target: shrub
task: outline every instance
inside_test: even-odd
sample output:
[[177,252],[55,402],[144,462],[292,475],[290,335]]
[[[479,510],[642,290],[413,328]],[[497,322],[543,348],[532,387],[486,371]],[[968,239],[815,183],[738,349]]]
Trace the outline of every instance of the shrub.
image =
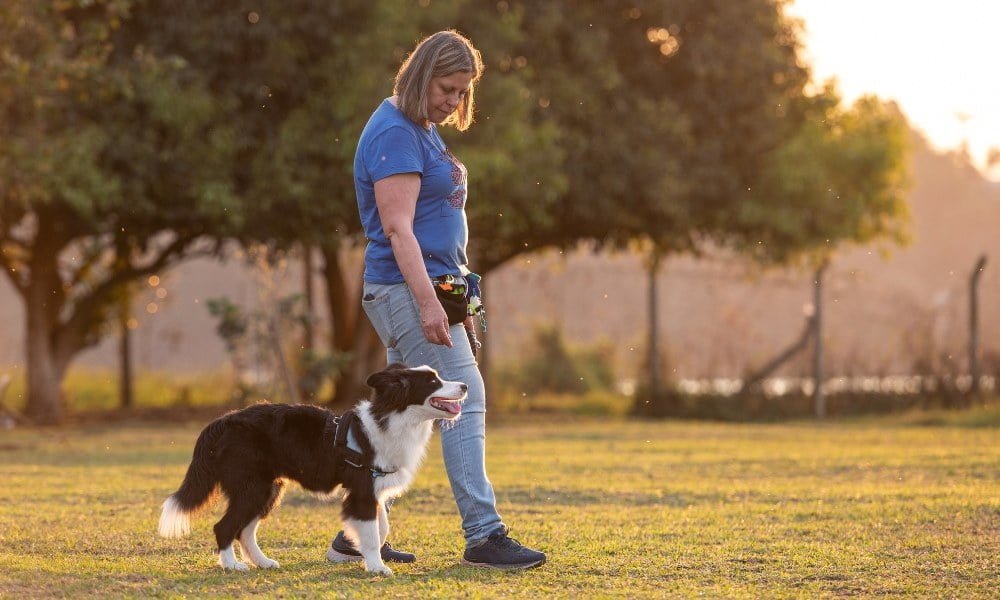
[[559,394],[584,394],[591,391],[603,391],[612,389],[614,384],[613,352],[609,344],[603,343],[588,347],[573,348],[567,344],[559,328],[555,325],[542,325],[535,328],[525,356],[517,365],[508,365],[502,368],[504,385],[526,394],[550,393]]

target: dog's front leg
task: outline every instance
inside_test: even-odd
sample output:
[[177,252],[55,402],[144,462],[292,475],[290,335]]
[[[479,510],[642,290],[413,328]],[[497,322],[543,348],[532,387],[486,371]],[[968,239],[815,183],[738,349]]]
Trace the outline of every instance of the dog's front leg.
[[377,512],[379,535],[379,546],[380,552],[383,545],[384,545],[389,533],[389,523],[387,511],[385,504],[382,502],[378,502]]
[[379,503],[373,489],[350,492],[344,501],[343,508],[344,526],[345,534],[362,556],[364,561],[366,570],[378,574],[391,575],[392,571],[382,562],[378,519]]
[[381,548],[378,523],[376,519],[368,520],[360,520],[346,517],[344,521],[345,529],[345,534],[362,555],[367,572],[385,575],[392,575],[392,571],[383,562],[381,556]]

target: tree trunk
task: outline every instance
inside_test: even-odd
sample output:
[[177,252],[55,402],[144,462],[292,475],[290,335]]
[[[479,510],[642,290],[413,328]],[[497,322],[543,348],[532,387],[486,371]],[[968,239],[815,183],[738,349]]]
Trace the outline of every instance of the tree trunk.
[[54,323],[49,322],[48,309],[44,299],[36,296],[44,296],[44,287],[33,283],[26,302],[27,322],[26,337],[27,389],[26,416],[34,422],[41,424],[55,424],[61,421],[64,415],[64,408],[61,396],[61,385],[64,374],[57,361],[53,340]]
[[14,411],[10,409],[5,405],[4,400],[7,390],[12,381],[11,375],[0,375],[0,429],[11,429],[22,421],[22,418]]
[[969,391],[970,397],[974,400],[978,399],[980,394],[980,370],[978,357],[979,331],[978,290],[979,281],[987,260],[986,254],[980,256],[972,272],[969,285],[970,289],[969,296],[970,307],[969,326],[970,330],[969,337],[969,360],[971,381]]
[[[366,380],[369,374],[385,365],[385,350],[360,305],[360,299],[349,296],[347,281],[340,259],[340,250],[323,247],[324,264],[323,269],[331,328],[330,336],[333,353],[348,353],[349,358],[336,381],[334,395],[329,401],[330,405],[337,408],[349,407],[359,399],[367,395]],[[360,280],[361,272],[354,275]]]
[[352,347],[347,350],[351,352],[351,359],[345,367],[337,381],[335,393],[330,403],[335,408],[348,408],[367,395],[366,379],[369,374],[384,367],[386,354],[385,349],[372,326],[367,321],[367,317],[362,310],[357,310],[356,338]]
[[301,399],[296,380],[291,368],[284,354],[282,339],[282,333],[279,328],[276,318],[270,318],[268,324],[272,348],[276,360],[289,398],[289,402],[293,404],[301,404]]
[[659,344],[658,289],[658,277],[663,258],[659,250],[653,248],[646,264],[647,274],[647,316],[648,320],[647,347],[648,390],[645,397],[637,396],[634,410],[635,414],[650,416],[666,416],[669,412],[669,399],[664,397],[661,389],[660,368],[661,359]]
[[314,287],[313,283],[314,263],[313,249],[311,245],[307,244],[303,244],[303,285],[307,317],[304,327],[304,334],[303,346],[305,350],[312,350],[315,346],[315,335],[313,318],[315,314],[314,305]]
[[134,404],[132,358],[131,331],[128,326],[129,313],[128,309],[129,303],[126,299],[122,304],[122,309],[119,316],[120,333],[119,346],[120,375],[119,386],[120,408],[131,408]]
[[647,307],[648,315],[648,355],[649,377],[649,398],[655,413],[661,401],[659,372],[660,360],[658,341],[659,324],[658,319],[658,283],[657,278],[660,260],[655,250],[648,266],[648,303]]
[[360,298],[353,302],[348,299],[348,292],[346,280],[340,261],[340,250],[325,247],[322,249],[324,260],[323,272],[325,280],[327,301],[331,322],[331,333],[330,337],[333,348],[339,351],[347,351],[352,348],[354,340],[354,325],[356,312],[360,311]]
[[[129,408],[133,406],[132,347],[131,342],[131,334],[128,325],[132,301],[132,294],[128,285],[123,285],[118,299],[117,314],[120,334],[119,343],[119,403],[121,408]],[[121,235],[116,235],[115,242],[117,268],[122,269],[127,266],[130,253],[128,240],[123,231]]]
[[813,396],[816,418],[821,419],[826,418],[826,400],[823,389],[824,376],[823,371],[823,352],[822,317],[823,313],[822,300],[822,289],[824,273],[829,263],[824,261],[815,273],[814,284],[814,313],[812,321],[814,329],[813,379],[814,383]]

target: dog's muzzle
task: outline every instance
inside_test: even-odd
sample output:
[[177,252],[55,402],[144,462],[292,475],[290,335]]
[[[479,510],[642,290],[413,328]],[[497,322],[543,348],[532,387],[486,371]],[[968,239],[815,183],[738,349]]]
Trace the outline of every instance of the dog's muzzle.
[[462,409],[462,403],[465,398],[464,396],[458,400],[438,397],[432,397],[429,402],[432,407],[456,416],[460,414]]

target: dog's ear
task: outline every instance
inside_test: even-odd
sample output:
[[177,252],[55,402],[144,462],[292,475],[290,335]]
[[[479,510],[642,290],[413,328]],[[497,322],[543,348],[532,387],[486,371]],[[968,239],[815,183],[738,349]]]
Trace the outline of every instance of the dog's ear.
[[388,369],[371,374],[365,382],[374,390],[370,399],[378,411],[380,407],[388,409],[395,407],[400,410],[406,406],[406,401],[410,384],[408,371],[395,369]]
[[366,383],[369,386],[376,389],[383,389],[389,386],[403,384],[404,386],[408,383],[405,374],[402,373],[407,367],[401,363],[394,363],[389,365],[386,369],[373,373],[367,378]]
[[381,371],[372,374],[367,378],[366,383],[369,387],[377,389],[388,385],[390,379],[385,372]]

